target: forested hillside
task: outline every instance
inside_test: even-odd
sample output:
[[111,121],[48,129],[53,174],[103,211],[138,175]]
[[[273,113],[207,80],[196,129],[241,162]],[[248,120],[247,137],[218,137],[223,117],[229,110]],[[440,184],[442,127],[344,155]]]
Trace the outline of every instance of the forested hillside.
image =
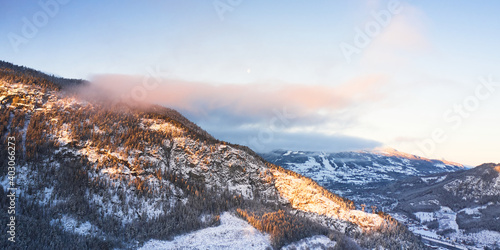
[[[270,235],[272,247],[277,248],[310,236],[326,235],[341,248],[345,243],[368,247],[384,246],[393,249],[405,248],[418,249],[423,247],[420,241],[403,226],[384,213],[368,213],[355,209],[355,203],[328,191],[309,178],[267,162],[248,148],[217,140],[175,111],[157,106],[136,105],[80,96],[74,87],[89,84],[84,81],[59,78],[29,69],[2,62],[0,73],[0,133],[1,138],[0,157],[7,160],[12,154],[7,147],[9,140],[15,141],[15,179],[18,195],[16,209],[17,230],[16,243],[2,240],[0,248],[21,249],[49,249],[88,248],[96,249],[125,248],[138,248],[150,239],[169,240],[174,236],[219,224],[221,213],[225,211],[239,215],[256,228]],[[0,176],[0,209],[6,212],[8,203],[6,193],[9,186],[9,161],[2,161]],[[6,225],[9,219],[7,213],[1,212],[1,225]]]

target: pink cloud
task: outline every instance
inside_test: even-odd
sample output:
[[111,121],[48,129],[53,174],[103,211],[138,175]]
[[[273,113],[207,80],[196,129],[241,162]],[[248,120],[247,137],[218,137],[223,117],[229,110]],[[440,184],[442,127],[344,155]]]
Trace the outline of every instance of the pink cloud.
[[285,107],[299,116],[307,116],[320,110],[327,110],[330,114],[338,110],[347,108],[351,105],[357,105],[378,100],[381,96],[380,87],[386,83],[387,77],[380,75],[373,75],[354,79],[338,86],[287,84],[282,83],[227,84],[217,85],[198,82],[192,82],[168,79],[156,79],[150,78],[144,83],[145,77],[120,75],[97,75],[91,81],[90,92],[103,94],[108,98],[118,98],[127,99],[136,96],[135,101],[161,104],[176,109],[201,114],[207,114],[215,110],[225,110],[230,113],[260,116],[271,114],[273,109]]

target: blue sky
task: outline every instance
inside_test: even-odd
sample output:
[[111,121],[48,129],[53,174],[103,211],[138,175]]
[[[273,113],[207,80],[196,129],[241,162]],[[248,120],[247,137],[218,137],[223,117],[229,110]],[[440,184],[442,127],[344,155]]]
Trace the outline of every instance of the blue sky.
[[[0,59],[66,77],[88,79],[110,91],[130,93],[147,79],[159,82],[144,92],[144,99],[163,104],[177,109],[218,138],[244,144],[261,151],[277,148],[330,151],[353,150],[383,146],[434,158],[442,158],[472,165],[488,162],[499,162],[500,135],[499,130],[500,86],[491,83],[500,82],[500,50],[496,48],[500,42],[500,3],[496,1],[331,1],[97,1],[36,1],[2,1],[0,11]],[[368,37],[365,46],[355,46],[359,31]],[[346,45],[359,51],[347,57],[344,49]],[[399,7],[397,13],[390,12],[393,5]],[[479,78],[489,79],[486,87]],[[282,112],[289,113],[289,118],[283,119]]]

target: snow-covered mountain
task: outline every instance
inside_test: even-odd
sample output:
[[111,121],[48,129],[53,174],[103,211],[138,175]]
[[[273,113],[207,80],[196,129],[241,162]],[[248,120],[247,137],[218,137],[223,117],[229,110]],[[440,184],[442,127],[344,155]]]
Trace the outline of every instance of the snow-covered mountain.
[[400,152],[393,149],[384,148],[370,151],[331,153],[291,151],[279,150],[261,155],[269,161],[309,177],[328,189],[352,200],[369,210],[372,206],[382,210],[405,224],[415,233],[422,236],[428,245],[438,247],[446,246],[457,249],[492,247],[500,247],[500,219],[498,211],[500,211],[500,167],[495,164],[486,164],[473,168],[469,168],[457,163],[440,160],[432,160]]
[[269,153],[264,153],[260,155],[268,161],[311,178],[331,191],[356,200],[357,195],[362,195],[371,190],[395,181],[404,179],[411,176],[421,176],[434,173],[451,172],[464,169],[464,166],[460,164],[438,160],[432,160],[404,153],[388,148],[369,151],[331,153],[276,150]]
[[11,249],[55,248],[59,249],[80,248],[102,249],[147,247],[153,244],[174,240],[174,244],[185,244],[191,232],[195,233],[208,228],[222,226],[219,231],[236,230],[232,235],[240,235],[241,227],[233,227],[234,217],[242,218],[265,235],[257,237],[255,243],[269,244],[275,248],[291,244],[298,247],[305,242],[324,243],[338,247],[346,245],[359,245],[366,248],[387,247],[419,249],[424,245],[403,226],[384,213],[370,213],[355,209],[354,202],[329,191],[307,177],[267,162],[248,148],[217,140],[175,111],[157,106],[147,106],[79,95],[79,90],[86,82],[53,77],[31,69],[0,61],[0,157],[9,161],[0,161],[0,209],[7,212],[11,193],[16,194],[14,219],[5,212],[0,213],[0,224],[15,223],[15,229],[8,240],[0,242],[0,248]]
[[381,189],[380,193],[384,193],[398,201],[392,210],[393,215],[410,225],[411,231],[437,239],[442,239],[446,238],[463,244],[469,247],[473,246],[480,247],[500,248],[500,165],[491,163],[481,165],[465,171],[435,174],[422,177],[415,177],[394,183]]

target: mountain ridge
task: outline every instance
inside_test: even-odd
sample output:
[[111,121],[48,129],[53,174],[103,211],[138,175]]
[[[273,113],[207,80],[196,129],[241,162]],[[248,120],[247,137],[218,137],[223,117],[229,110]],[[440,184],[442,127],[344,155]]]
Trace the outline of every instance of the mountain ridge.
[[[8,67],[0,70],[10,72],[1,76],[0,127],[2,138],[17,137],[16,153],[18,169],[19,201],[29,205],[19,216],[23,226],[34,219],[43,224],[35,242],[25,238],[32,230],[21,227],[19,237],[25,240],[19,248],[35,246],[30,244],[48,244],[47,240],[57,238],[57,244],[64,248],[70,242],[62,241],[70,233],[89,248],[128,247],[135,248],[152,238],[166,240],[174,236],[219,223],[219,215],[226,210],[238,214],[237,208],[242,209],[240,215],[256,226],[266,223],[262,229],[275,228],[280,230],[265,231],[271,235],[273,247],[279,247],[305,237],[335,232],[331,239],[341,243],[345,237],[354,238],[359,244],[367,246],[379,244],[367,239],[387,238],[384,244],[421,247],[421,243],[406,229],[383,214],[371,214],[356,210],[352,202],[328,191],[310,179],[267,162],[247,147],[232,144],[217,140],[192,125],[184,125],[159,106],[155,109],[168,113],[149,112],[115,102],[96,102],[83,99],[71,91],[61,91],[61,87],[36,83],[50,81],[52,77],[41,73],[26,74],[24,69],[17,75]],[[9,187],[7,173],[3,170],[0,181],[3,188]],[[64,226],[71,220],[78,224],[79,232]],[[388,230],[393,234],[379,234],[381,229]],[[6,156],[6,148],[1,148],[0,155]],[[289,221],[295,223],[286,227],[280,226]],[[8,218],[1,216],[2,222]]]
[[388,156],[402,157],[404,158],[416,160],[436,161],[440,161],[445,164],[447,165],[451,165],[465,167],[464,164],[459,163],[452,161],[451,161],[444,159],[432,159],[407,153],[403,152],[400,151],[393,148],[387,147],[381,147],[371,150],[365,150],[365,152],[369,152],[378,153]]
[[276,150],[269,153],[261,154],[263,158],[273,163],[302,174],[311,178],[331,191],[345,195],[351,199],[360,193],[367,192],[371,189],[384,185],[396,180],[401,180],[410,176],[416,176],[442,172],[456,171],[466,168],[461,164],[455,164],[445,163],[439,160],[434,160],[416,156],[412,156],[408,157],[408,154],[393,154],[381,153],[378,151],[358,151],[331,153],[320,152]]

